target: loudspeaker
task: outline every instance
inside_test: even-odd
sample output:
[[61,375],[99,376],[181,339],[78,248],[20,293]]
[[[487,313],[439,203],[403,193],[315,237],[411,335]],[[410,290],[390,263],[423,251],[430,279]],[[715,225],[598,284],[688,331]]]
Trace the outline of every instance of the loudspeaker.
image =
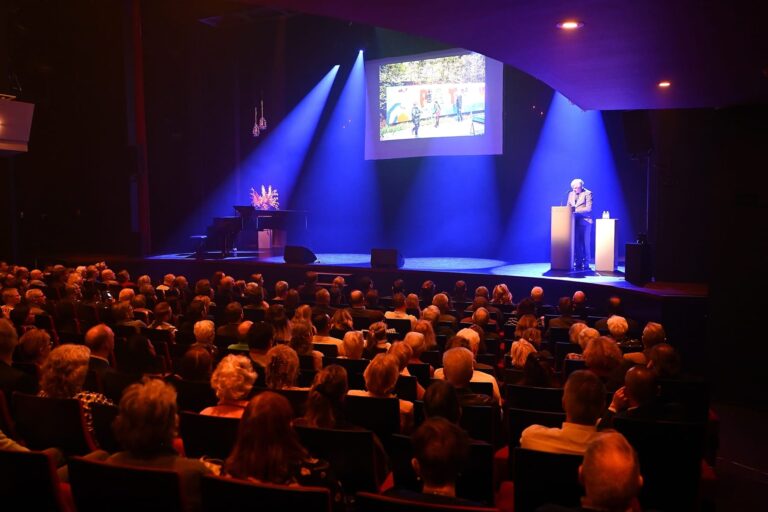
[[651,124],[648,111],[644,110],[636,110],[632,111],[625,111],[623,114],[623,122],[626,151],[631,154],[641,154],[646,153],[653,148]]
[[625,247],[625,281],[629,282],[636,285],[642,286],[651,281],[652,276],[651,261],[651,249],[649,244],[645,243],[627,243]]
[[293,246],[287,245],[284,249],[284,261],[287,263],[293,263],[306,264],[311,263],[317,260],[316,255],[308,248],[301,246]]
[[401,254],[395,249],[371,249],[371,268],[400,268],[404,265],[404,260]]

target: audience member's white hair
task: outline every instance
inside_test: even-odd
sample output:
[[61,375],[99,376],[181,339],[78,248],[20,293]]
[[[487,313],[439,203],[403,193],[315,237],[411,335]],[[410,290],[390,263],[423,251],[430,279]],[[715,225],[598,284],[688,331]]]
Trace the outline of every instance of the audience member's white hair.
[[213,373],[211,379],[211,386],[214,390],[220,402],[242,400],[247,398],[257,378],[257,374],[254,370],[248,358],[240,355],[227,355],[220,362]]
[[607,319],[607,326],[610,333],[613,338],[618,339],[624,336],[627,332],[629,328],[627,320],[623,316],[613,315]]
[[470,346],[472,353],[476,355],[478,352],[480,344],[480,335],[474,330],[470,328],[463,328],[456,333],[456,335],[465,339],[469,341]]
[[209,320],[201,320],[194,324],[193,330],[196,342],[203,344],[213,344],[215,336],[215,326],[213,322]]

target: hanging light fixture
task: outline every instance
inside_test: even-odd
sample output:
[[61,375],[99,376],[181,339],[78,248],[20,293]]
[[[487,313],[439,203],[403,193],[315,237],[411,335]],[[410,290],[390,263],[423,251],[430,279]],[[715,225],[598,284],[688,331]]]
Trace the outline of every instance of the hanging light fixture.
[[260,100],[261,112],[261,116],[259,116],[259,106],[255,107],[254,112],[254,125],[252,131],[253,137],[259,137],[262,131],[267,130],[267,121],[264,116],[264,112],[263,91]]
[[252,130],[252,134],[254,138],[258,137],[260,136],[260,132],[258,116],[258,107],[255,107],[254,121],[254,125]]
[[262,98],[260,102],[261,106],[261,116],[258,121],[258,125],[259,129],[263,131],[267,129],[267,121],[264,116],[263,96],[262,94]]

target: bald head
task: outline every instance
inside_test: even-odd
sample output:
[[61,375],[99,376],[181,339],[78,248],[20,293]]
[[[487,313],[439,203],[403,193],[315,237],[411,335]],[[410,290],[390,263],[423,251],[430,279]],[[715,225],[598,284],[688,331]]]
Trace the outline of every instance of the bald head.
[[359,290],[355,290],[350,293],[350,305],[357,307],[362,306],[364,302],[364,297],[363,293]]
[[658,391],[655,373],[650,369],[644,366],[635,366],[627,371],[625,378],[625,386],[626,394],[633,406],[637,406],[650,404],[655,401]]
[[101,357],[106,358],[110,355],[114,348],[114,332],[105,324],[98,324],[87,331],[85,337],[85,344],[90,349],[92,354]]
[[586,496],[583,503],[587,508],[593,508],[601,510],[629,510],[632,501],[638,494],[643,482],[636,453],[632,447],[622,435],[615,432],[601,434],[589,444],[585,453],[582,465],[579,470],[580,479],[586,491]]
[[534,301],[538,301],[542,299],[543,297],[544,292],[543,288],[539,286],[536,286],[531,289],[530,295],[531,297]]
[[586,300],[586,296],[584,292],[579,290],[574,293],[572,299],[572,303],[575,305],[579,305],[583,304]]

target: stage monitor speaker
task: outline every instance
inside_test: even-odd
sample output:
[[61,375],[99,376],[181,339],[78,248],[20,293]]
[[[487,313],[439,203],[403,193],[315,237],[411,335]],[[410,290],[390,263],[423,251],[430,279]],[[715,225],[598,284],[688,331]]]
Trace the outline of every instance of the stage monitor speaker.
[[653,148],[651,124],[649,112],[645,110],[634,110],[623,112],[623,123],[625,143],[626,149],[629,154],[636,155],[647,153]]
[[401,268],[404,263],[404,259],[397,249],[371,249],[371,268]]
[[629,282],[636,285],[642,286],[651,281],[652,277],[651,260],[651,249],[649,244],[645,243],[627,243],[625,247],[625,281]]
[[293,263],[306,264],[314,262],[317,260],[316,255],[308,248],[301,246],[295,246],[287,245],[284,249],[284,261],[287,263]]

